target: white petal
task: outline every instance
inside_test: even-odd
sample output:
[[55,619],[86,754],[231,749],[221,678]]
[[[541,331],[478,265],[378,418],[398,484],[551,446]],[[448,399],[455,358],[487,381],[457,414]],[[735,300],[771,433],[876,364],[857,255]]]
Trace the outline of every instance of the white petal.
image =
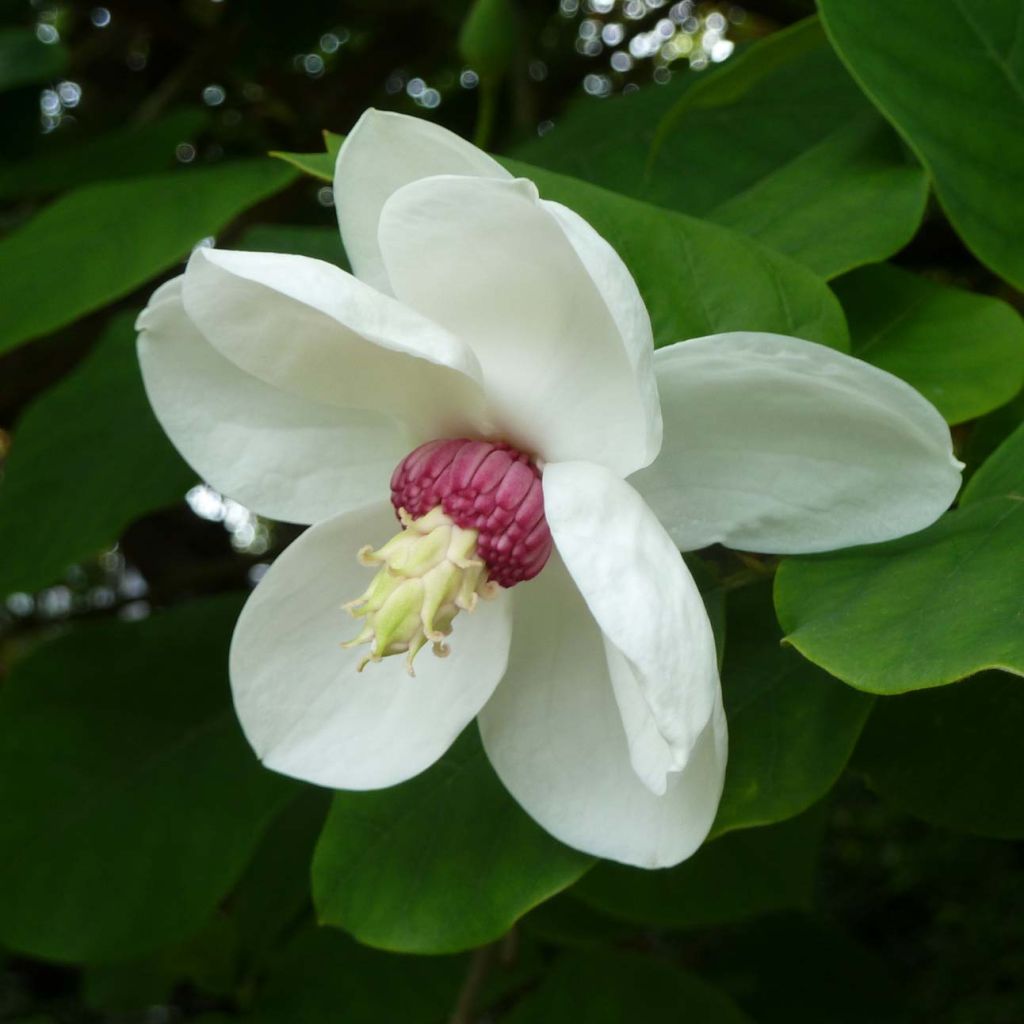
[[924,529],[950,505],[959,487],[961,466],[953,456],[949,429],[936,409],[904,381],[859,360],[811,342],[772,334],[732,333],[686,341],[658,351],[654,358],[665,423],[664,447],[655,463],[632,479],[683,550],[696,549],[718,542],[742,549],[780,553],[814,552],[885,540]]
[[602,468],[588,463],[548,464],[543,477],[545,513],[558,551],[606,639],[611,680],[625,726],[632,763],[640,779],[656,794],[665,793],[671,774],[684,768],[721,695],[714,638],[702,598],[673,541],[640,496],[626,483]]
[[390,657],[357,673],[361,649],[345,650],[339,644],[359,632],[357,624],[340,607],[363,592],[373,572],[357,563],[356,552],[365,543],[379,544],[398,531],[391,507],[384,503],[340,515],[311,527],[277,559],[245,605],[232,639],[230,667],[236,709],[248,740],[269,768],[311,782],[340,789],[371,789],[393,785],[419,773],[439,758],[487,700],[505,671],[511,634],[511,605],[506,591],[455,619],[448,658],[441,659],[424,649],[415,662],[416,678],[407,675],[404,656]]
[[[392,284],[398,298],[449,329],[472,347],[480,362],[493,417],[505,436],[550,461],[580,459],[601,462],[622,475],[648,463],[657,451],[658,432],[649,395],[608,303],[619,298],[603,295],[598,281],[580,256],[551,207],[539,200],[535,187],[523,179],[504,181],[458,177],[431,177],[403,187],[388,200],[381,215],[379,239]],[[622,313],[622,323],[634,323],[636,310]]]
[[404,185],[424,177],[447,174],[504,179],[512,176],[488,155],[452,132],[419,118],[371,109],[364,113],[343,143],[335,168],[334,192],[339,225],[347,255],[357,277],[383,291],[390,291],[387,273],[382,262],[377,234],[381,209],[392,193]]
[[723,786],[727,749],[725,721],[720,702],[698,738],[686,768],[671,777],[667,792],[659,797],[644,786],[631,767],[627,743],[603,653],[601,633],[556,554],[538,578],[517,588],[516,628],[507,675],[478,718],[484,746],[499,777],[520,805],[544,828],[566,844],[598,856],[650,869],[677,864],[697,850],[712,825]]
[[571,209],[551,201],[542,201],[542,205],[553,214],[594,282],[618,328],[628,357],[636,375],[642,401],[645,407],[648,430],[648,461],[653,460],[661,446],[663,428],[658,390],[653,367],[654,340],[650,317],[635,281],[616,250],[583,218]]
[[301,256],[200,248],[190,257],[182,290],[186,311],[203,335],[221,354],[252,375],[298,397],[349,408],[367,408],[403,419],[420,440],[465,432],[478,424],[480,411],[479,366],[471,351],[449,332],[327,262]]
[[138,354],[147,395],[159,422],[185,460],[211,485],[265,517],[307,524],[387,496],[390,474],[411,446],[396,422],[384,416],[363,411],[349,411],[294,398],[245,373],[211,347],[186,316],[181,301],[181,276],[160,286],[139,318]]

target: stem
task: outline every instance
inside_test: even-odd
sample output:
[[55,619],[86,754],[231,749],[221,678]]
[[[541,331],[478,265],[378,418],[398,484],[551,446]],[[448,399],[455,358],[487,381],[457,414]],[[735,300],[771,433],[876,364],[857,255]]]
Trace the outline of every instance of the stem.
[[498,103],[499,79],[481,78],[479,90],[479,99],[476,124],[474,135],[474,143],[478,148],[486,150],[492,138]]
[[495,958],[496,948],[495,944],[480,947],[474,951],[455,1005],[448,1024],[472,1024],[476,1002]]

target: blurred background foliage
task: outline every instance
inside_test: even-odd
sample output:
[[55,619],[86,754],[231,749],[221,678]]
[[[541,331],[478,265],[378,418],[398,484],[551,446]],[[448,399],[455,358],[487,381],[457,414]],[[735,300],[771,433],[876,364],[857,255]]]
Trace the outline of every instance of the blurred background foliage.
[[[1024,551],[1019,526],[958,596],[927,584],[954,623],[936,616],[936,634],[968,626],[967,665],[932,643],[900,684],[887,664],[845,659],[851,635],[871,649],[877,622],[851,604],[849,630],[836,638],[815,619],[814,603],[832,599],[828,562],[787,561],[775,592],[779,616],[798,649],[855,690],[781,646],[766,578],[776,565],[718,552],[693,564],[720,636],[734,753],[716,840],[683,867],[654,875],[592,862],[537,835],[483,764],[475,734],[464,736],[437,768],[390,795],[329,795],[260,770],[236,728],[225,684],[225,648],[242,596],[297,530],[264,521],[197,481],[168,445],[149,413],[132,351],[134,313],[195,244],[302,252],[342,264],[320,132],[345,133],[368,105],[429,117],[497,152],[537,166],[541,189],[588,215],[625,255],[651,307],[658,341],[738,327],[783,330],[852,351],[919,386],[953,425],[970,474],[998,449],[966,497],[977,519],[1020,484],[1022,344],[1019,254],[986,219],[977,183],[951,163],[942,138],[914,126],[929,111],[891,107],[872,62],[928,4],[823,4],[832,42],[867,49],[856,84],[801,0],[750,0],[741,4],[654,0],[141,1],[97,4],[0,0],[0,292],[0,848],[0,1022],[96,1022],[629,1021],[1011,1024],[1024,1020],[1024,812],[1020,687],[1020,618],[995,631],[972,596]],[[955,33],[936,59],[952,76],[992,59],[1021,90],[1014,3],[986,0],[979,15],[1006,45],[988,59]],[[417,861],[438,779],[452,781],[460,807]],[[474,835],[501,828],[516,868],[489,863]],[[993,156],[1019,193],[1020,135]],[[896,694],[979,671],[957,687]],[[878,585],[870,552],[851,571]],[[905,555],[942,568],[943,534],[931,555]],[[266,152],[291,152],[306,175]]]

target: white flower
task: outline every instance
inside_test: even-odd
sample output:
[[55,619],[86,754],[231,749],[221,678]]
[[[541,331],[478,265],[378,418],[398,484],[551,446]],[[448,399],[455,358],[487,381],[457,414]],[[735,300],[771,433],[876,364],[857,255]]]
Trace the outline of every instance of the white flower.
[[[458,137],[420,120],[370,111],[357,124],[338,156],[335,185],[341,233],[356,276],[304,256],[197,249],[183,275],[159,288],[139,320],[139,352],[147,390],[159,420],[184,457],[210,484],[268,517],[314,525],[280,556],[250,598],[234,632],[230,667],[236,707],[246,735],[269,768],[326,786],[366,790],[400,783],[430,766],[476,715],[489,759],[507,788],[534,819],[563,842],[597,855],[647,867],[673,865],[693,853],[711,827],[722,788],[727,743],[713,637],[699,593],[678,552],[718,542],[760,552],[812,552],[891,538],[927,527],[951,503],[960,482],[948,429],[936,410],[909,386],[876,368],[818,345],[782,336],[741,332],[692,340],[653,352],[650,322],[637,288],[617,254],[587,223]],[[361,655],[340,646],[354,631],[340,607],[366,591],[371,576],[354,554],[396,533],[388,479],[409,452],[426,441],[467,437],[505,440],[534,459],[555,552],[539,574],[454,619],[447,659],[420,653],[412,679],[402,657],[388,657],[359,674]],[[472,605],[476,576],[467,584],[446,576],[442,636],[462,594]],[[452,565],[472,565],[474,535],[434,545]],[[415,598],[409,634],[391,646],[418,642]]]

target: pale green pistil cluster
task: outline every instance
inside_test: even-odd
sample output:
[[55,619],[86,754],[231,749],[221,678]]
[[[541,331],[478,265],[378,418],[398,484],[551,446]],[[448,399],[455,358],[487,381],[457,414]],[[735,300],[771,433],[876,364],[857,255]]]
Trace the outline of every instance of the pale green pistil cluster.
[[416,520],[400,509],[403,530],[376,551],[367,545],[358,555],[361,564],[381,567],[363,595],[342,607],[355,617],[366,620],[359,635],[341,646],[349,648],[369,642],[371,652],[359,663],[358,670],[389,655],[407,653],[408,674],[413,675],[413,658],[429,640],[436,656],[445,657],[450,651],[444,640],[451,632],[453,620],[460,610],[473,611],[480,597],[491,597],[498,585],[488,581],[485,563],[477,556],[477,530],[460,528],[438,506]]

